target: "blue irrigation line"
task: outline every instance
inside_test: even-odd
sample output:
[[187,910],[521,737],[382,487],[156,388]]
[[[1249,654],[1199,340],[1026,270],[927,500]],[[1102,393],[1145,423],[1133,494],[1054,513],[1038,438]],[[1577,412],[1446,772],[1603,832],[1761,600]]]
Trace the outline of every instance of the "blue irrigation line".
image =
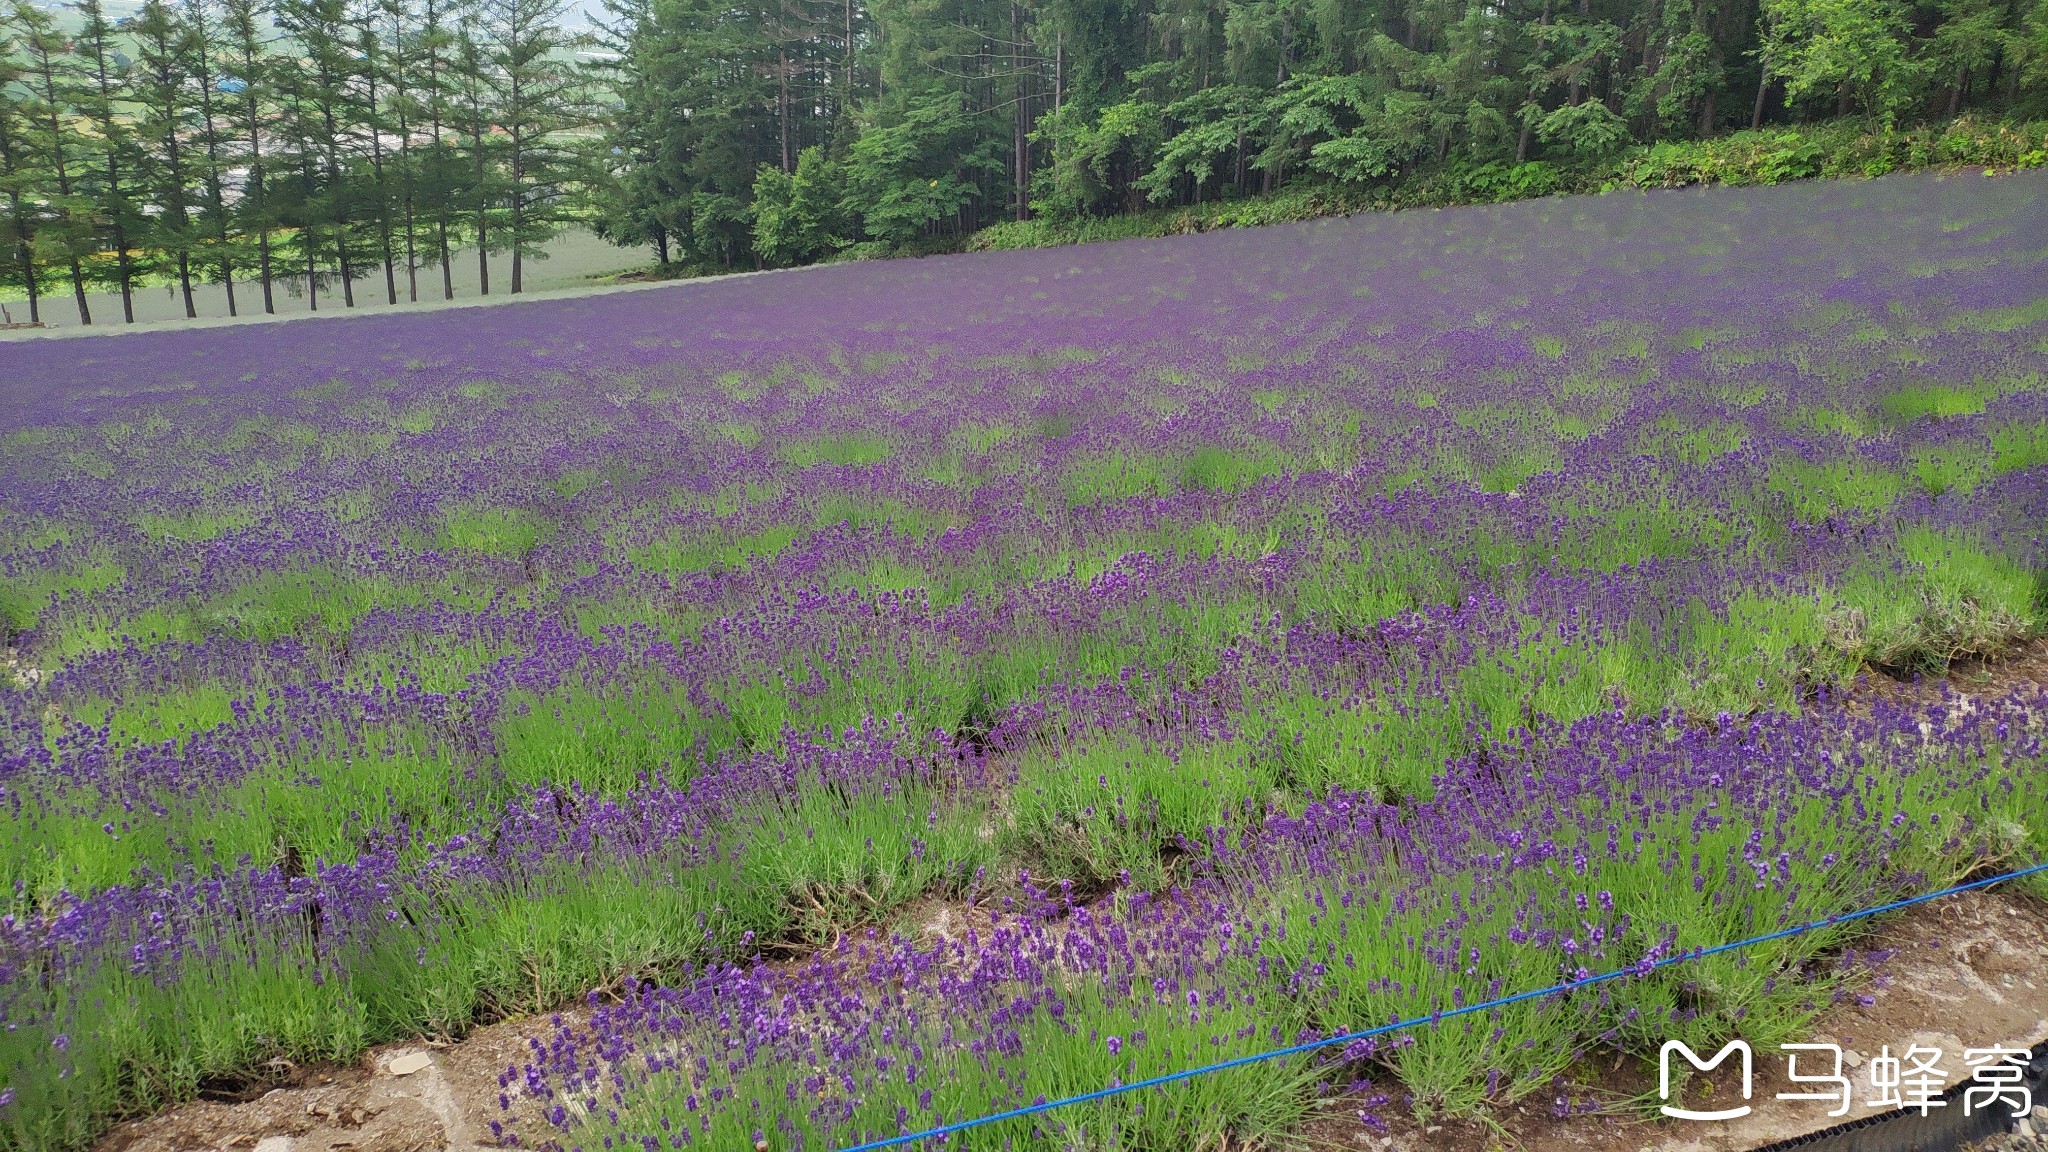
[[1699,949],[1545,988],[1277,1049],[958,1122],[844,1148],[839,1152],[870,1152],[1101,1099],[1247,1065],[1349,1043],[1473,1013],[1483,1012],[1535,998],[1556,995],[1625,977],[1645,975],[1657,969],[1898,910],[1963,892],[2048,871],[2048,861],[2015,871],[1843,915],[1833,916],[1737,941]]

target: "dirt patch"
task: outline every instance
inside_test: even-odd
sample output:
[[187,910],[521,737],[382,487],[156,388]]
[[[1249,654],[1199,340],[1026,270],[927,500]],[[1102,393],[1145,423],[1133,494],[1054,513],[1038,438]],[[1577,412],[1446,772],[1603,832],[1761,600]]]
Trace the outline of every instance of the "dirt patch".
[[[1894,1059],[1916,1044],[1941,1049],[1949,1086],[1968,1078],[1964,1050],[1999,1045],[2024,1049],[2048,1038],[2048,905],[2023,895],[1978,890],[1909,909],[1858,945],[1880,955],[1866,988],[1822,1013],[1806,1040],[1839,1045],[1854,1097],[1849,1115],[1830,1118],[1828,1102],[1777,1100],[1777,1093],[1817,1091],[1788,1079],[1784,1052],[1757,1049],[1750,1115],[1720,1122],[1650,1118],[1658,1101],[1657,1068],[1642,1062],[1598,1060],[1581,1067],[1557,1091],[1502,1110],[1485,1123],[1470,1121],[1419,1122],[1399,1109],[1381,1109],[1384,1132],[1359,1121],[1355,1105],[1339,1100],[1308,1132],[1312,1143],[1383,1151],[1484,1152],[1507,1147],[1536,1152],[1741,1152],[1871,1115],[1870,1061],[1888,1047]],[[1733,1060],[1687,1093],[1685,1105],[1698,1110],[1743,1104]],[[1800,1059],[1801,1074],[1830,1071],[1825,1053]]]
[[1944,674],[1898,678],[1867,668],[1859,672],[1848,692],[1851,707],[1882,701],[1899,705],[1930,706],[1945,703],[1957,696],[1968,698],[1994,698],[2009,695],[2029,687],[2048,686],[2048,637],[2030,640],[2011,653],[1997,660],[1963,660],[1952,664]]
[[[566,1014],[509,1021],[481,1029],[456,1045],[398,1044],[370,1050],[355,1064],[300,1071],[291,1083],[242,1102],[201,1101],[177,1106],[155,1116],[120,1124],[101,1141],[96,1152],[437,1152],[497,1146],[490,1124],[501,1117],[499,1075],[531,1059],[530,1039],[550,1037]],[[393,1062],[415,1053],[429,1057],[425,1068],[402,1075],[392,1073]]]

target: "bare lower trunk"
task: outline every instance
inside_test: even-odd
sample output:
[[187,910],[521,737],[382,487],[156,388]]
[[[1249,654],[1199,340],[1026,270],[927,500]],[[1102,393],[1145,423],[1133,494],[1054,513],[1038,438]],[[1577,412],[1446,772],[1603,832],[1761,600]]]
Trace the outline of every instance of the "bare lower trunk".
[[1030,219],[1029,197],[1030,155],[1025,119],[1026,113],[1021,95],[1016,110],[1013,137],[1013,151],[1016,219],[1022,221]]
[[1710,87],[1704,97],[1699,128],[1699,134],[1702,139],[1708,138],[1712,135],[1717,117],[1715,92]]
[[191,280],[189,254],[181,250],[178,255],[179,277],[186,317],[191,320],[197,317]]
[[1761,72],[1753,108],[1751,130],[1761,129],[1770,79],[1769,72],[1766,70]]
[[40,324],[39,289],[33,257],[27,232],[23,224],[19,196],[13,196],[13,212],[16,222],[17,244],[17,258],[30,309],[30,323]]
[[418,260],[415,241],[416,229],[413,206],[409,199],[405,208],[406,216],[405,255],[408,278],[408,294],[409,302],[416,303],[418,299]]
[[74,257],[69,262],[69,266],[76,305],[82,325],[89,326],[93,323],[89,306],[80,261]]
[[452,300],[454,296],[452,281],[452,257],[448,239],[448,229],[445,214],[437,221],[437,243],[443,282],[444,299]]
[[345,307],[352,309],[355,305],[352,288],[353,272],[349,259],[345,226],[338,226],[336,239],[339,269],[342,285]]
[[123,307],[124,322],[134,324],[133,298],[132,294],[134,270],[132,260],[129,254],[125,230],[117,224],[113,234],[117,257],[117,270]]
[[229,316],[233,317],[238,315],[236,288],[232,259],[227,252],[228,238],[223,224],[218,241],[221,247],[220,268]]
[[265,314],[274,314],[272,258],[268,233],[267,229],[259,233],[259,277]]

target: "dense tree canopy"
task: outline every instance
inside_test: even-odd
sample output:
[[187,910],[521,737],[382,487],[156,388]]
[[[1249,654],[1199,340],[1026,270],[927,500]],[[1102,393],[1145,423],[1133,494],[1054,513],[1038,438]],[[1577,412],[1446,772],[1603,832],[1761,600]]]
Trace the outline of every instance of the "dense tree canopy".
[[2048,95],[2048,0],[939,0],[606,0],[601,36],[571,35],[566,0],[146,0],[136,15],[112,20],[96,0],[57,6],[0,0],[0,289],[27,296],[33,320],[60,294],[90,323],[89,290],[117,289],[127,319],[138,282],[175,283],[191,315],[194,283],[222,284],[230,307],[274,307],[278,284],[311,302],[418,299],[423,271],[450,297],[458,248],[474,251],[486,293],[492,252],[509,255],[511,291],[524,288],[524,266],[570,220],[688,268],[801,264],[845,253],[945,245],[1000,220],[1071,222],[1160,205],[1205,205],[1298,185],[1372,190],[1445,173],[1510,194],[1540,193],[1644,145],[1851,116],[1877,130],[1960,115],[2037,116]]
[[863,242],[896,245],[1038,213],[1061,219],[1248,195],[1300,179],[1371,184],[1446,165],[1565,166],[1595,162],[1629,145],[1850,114],[1882,125],[1975,111],[2024,112],[2042,88],[2048,7],[2042,0],[1301,0],[771,0],[749,5],[695,0],[634,0],[613,9],[619,83],[606,228],[618,240],[652,242],[664,257],[714,264],[802,262]]

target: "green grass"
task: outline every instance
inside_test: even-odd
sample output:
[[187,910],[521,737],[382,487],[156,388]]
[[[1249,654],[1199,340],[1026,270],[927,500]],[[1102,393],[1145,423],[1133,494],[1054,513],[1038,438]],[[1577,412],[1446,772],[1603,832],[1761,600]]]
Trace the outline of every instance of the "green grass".
[[1913,386],[1888,393],[1880,401],[1880,409],[1895,421],[1904,422],[1926,418],[1945,418],[1975,414],[1984,411],[1984,400],[1974,393],[1949,386],[1928,384]]
[[1997,656],[2048,630],[2048,607],[2042,601],[2040,576],[1988,550],[1965,533],[1910,526],[1899,534],[1899,568],[1875,567],[1847,578],[1839,592],[1841,607],[1832,621],[1835,645],[1847,654],[1885,669],[1938,673],[1957,659]]
[[1853,456],[1816,463],[1796,458],[1783,458],[1773,467],[1766,488],[1786,501],[1796,518],[1811,523],[1839,513],[1877,513],[1886,510],[1902,495],[1906,482],[1902,476]]
[[632,564],[651,572],[688,573],[722,570],[739,570],[775,556],[791,545],[801,535],[795,525],[773,525],[757,531],[729,536],[717,531],[695,534],[680,532],[631,549],[627,553]]
[[850,433],[791,442],[782,446],[777,453],[780,458],[791,465],[801,468],[824,464],[854,467],[864,467],[882,462],[893,454],[893,447],[886,441],[875,435]]
[[484,508],[458,509],[445,515],[435,543],[438,547],[504,557],[515,557],[527,554],[552,531],[552,526],[540,515],[518,508]]
[[1163,888],[1171,881],[1170,858],[1198,850],[1207,828],[1259,811],[1278,782],[1270,760],[1231,743],[1158,746],[1137,739],[1116,738],[1025,756],[1010,795],[1002,839],[1008,851],[1029,862],[1034,875],[1073,882],[1084,891],[1102,891],[1119,885],[1147,891]]

